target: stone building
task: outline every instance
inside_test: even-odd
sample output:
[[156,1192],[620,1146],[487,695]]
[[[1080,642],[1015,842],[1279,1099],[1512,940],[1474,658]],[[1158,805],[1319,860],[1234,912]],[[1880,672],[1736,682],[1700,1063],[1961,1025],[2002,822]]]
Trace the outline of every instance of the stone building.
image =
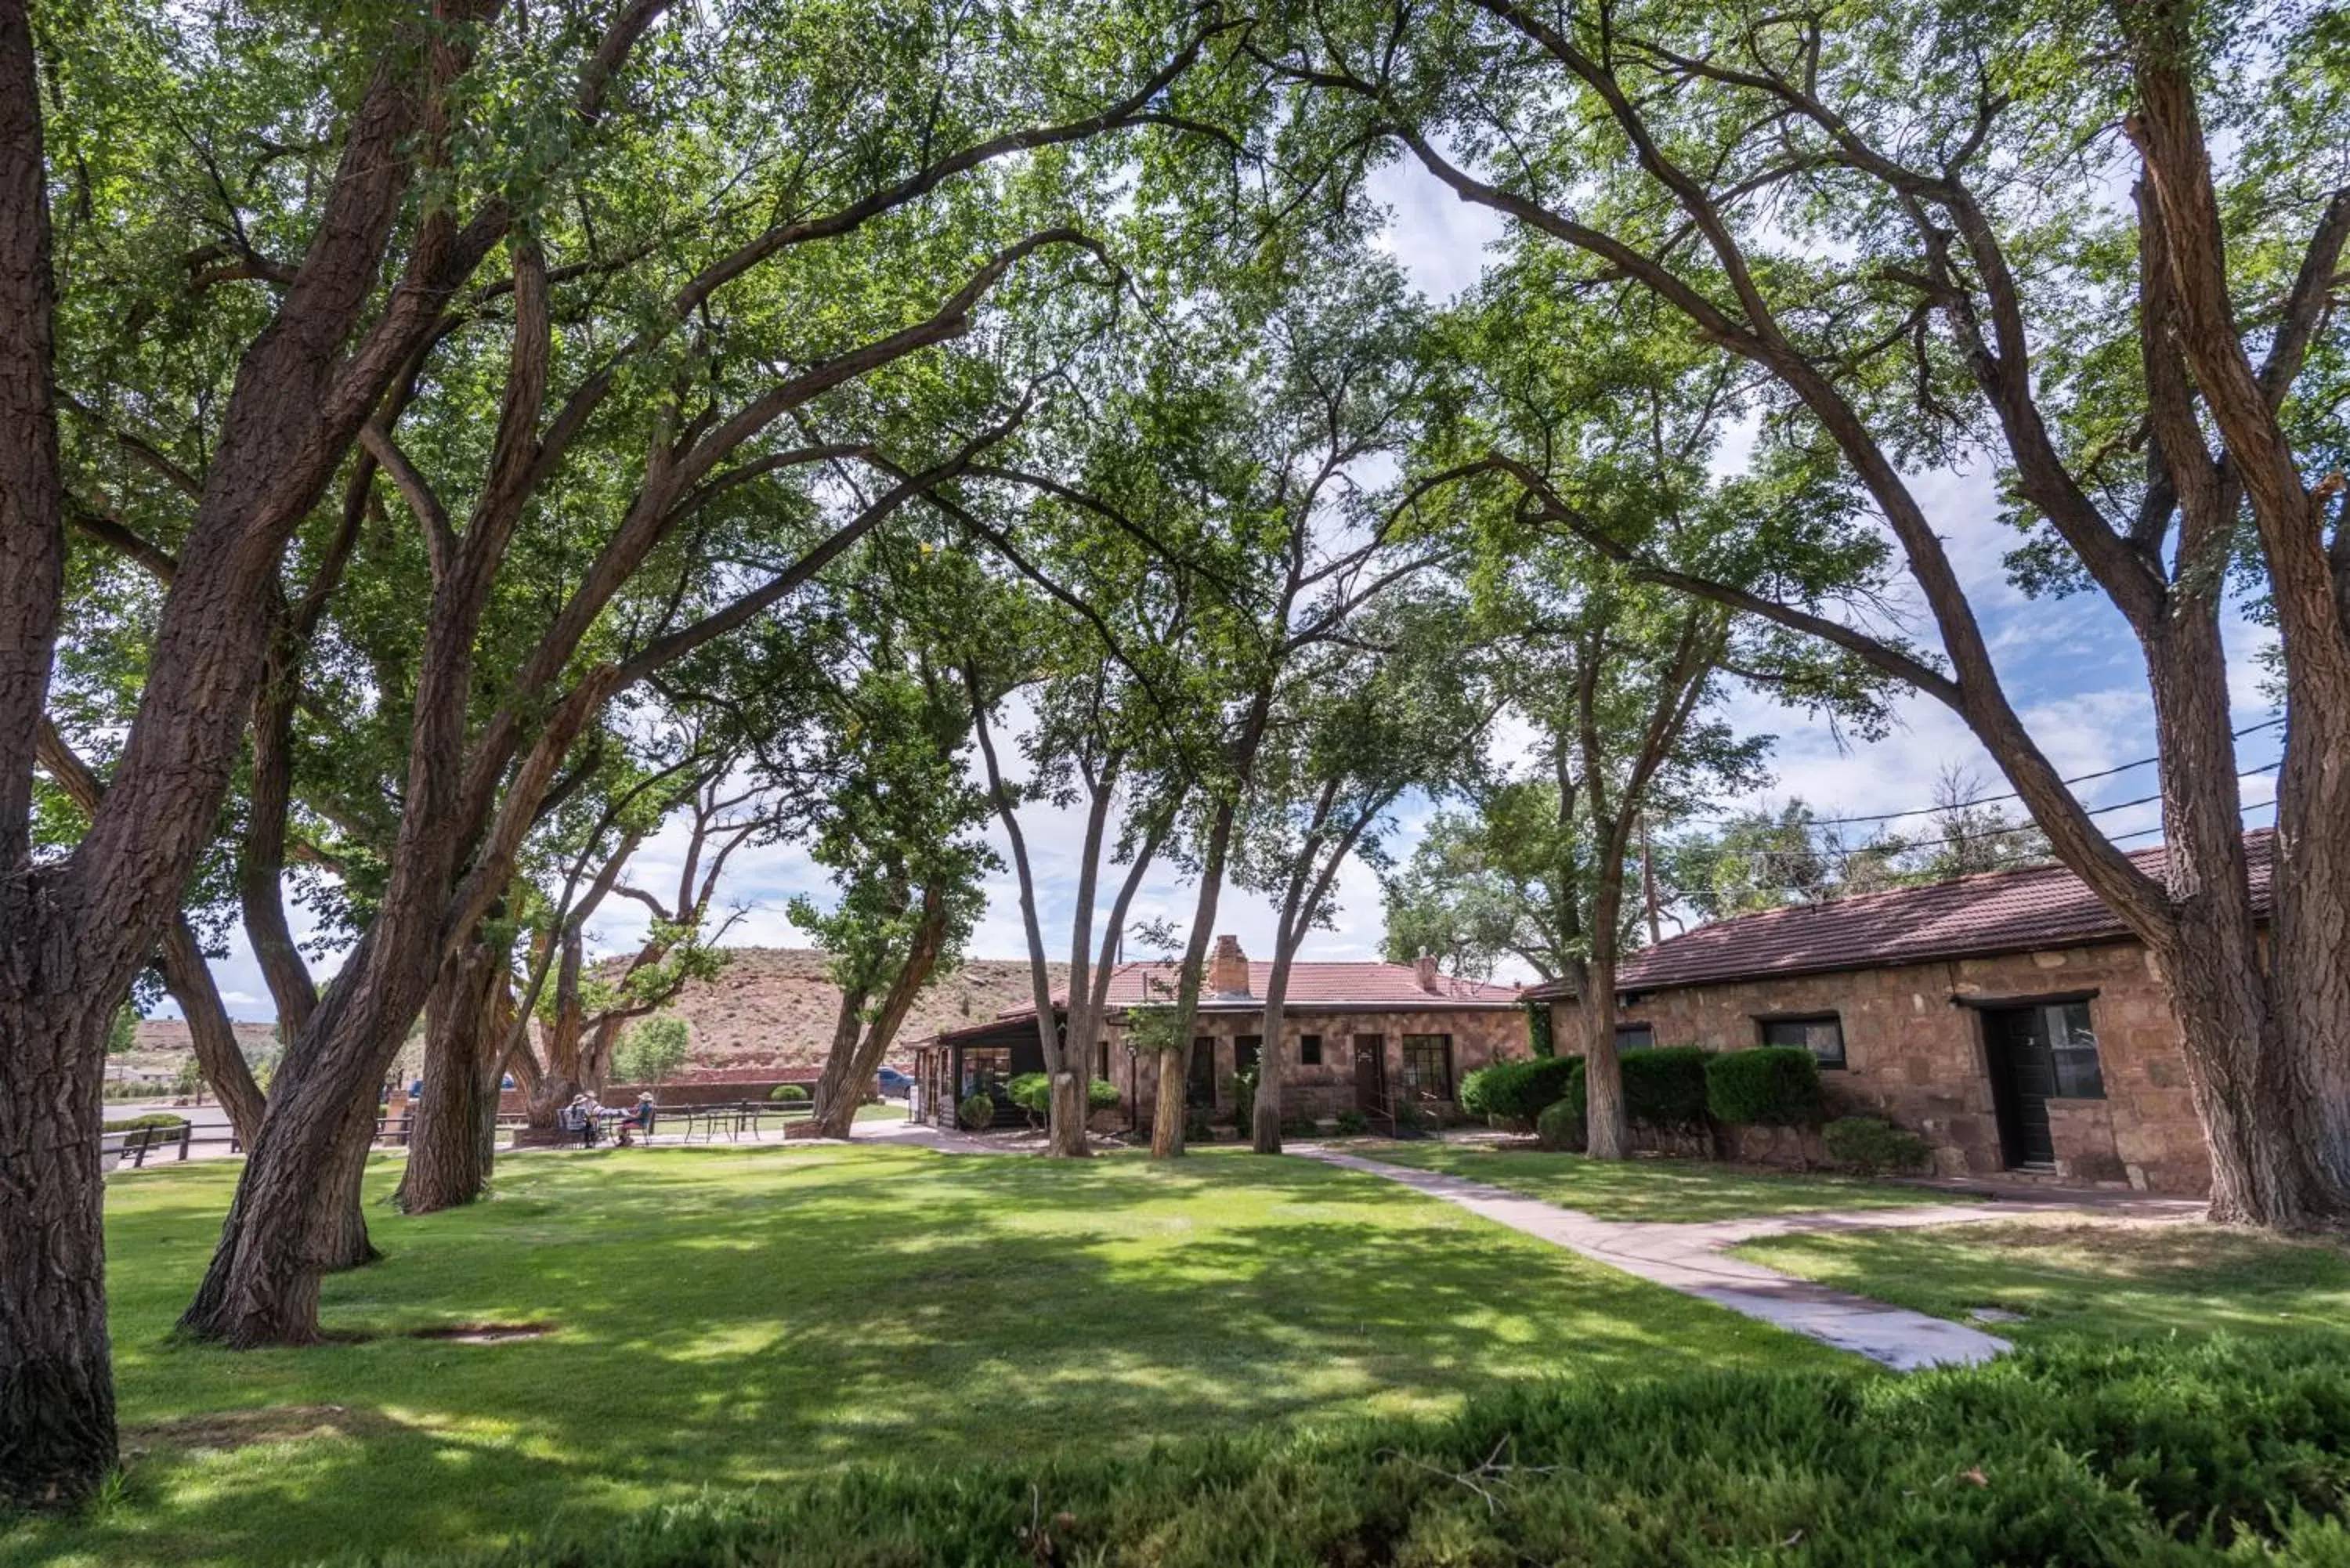
[[[2022,1173],[2192,1195],[2209,1190],[2209,1159],[2176,1028],[2154,959],[2070,870],[2051,867],[1976,875],[1942,883],[1773,910],[1703,926],[1641,950],[1620,967],[1618,1044],[1624,1048],[1695,1044],[1723,1051],[1770,1044],[1808,1046],[1818,1056],[1832,1115],[1878,1114],[1926,1138],[1942,1175]],[[1578,1002],[1556,983],[1526,993],[1551,1005],[1560,1051],[1575,1050]],[[2255,902],[2266,909],[2273,837],[2265,830],[2246,836]],[[2131,857],[2152,876],[2162,876],[2161,848]]]
[[[1350,1108],[1388,1128],[1403,1105],[1439,1119],[1454,1113],[1461,1076],[1491,1062],[1530,1054],[1529,1021],[1516,988],[1447,978],[1425,957],[1417,964],[1297,961],[1291,967],[1281,1048],[1284,1116],[1329,1121]],[[1263,997],[1272,965],[1247,959],[1235,937],[1216,939],[1198,1008],[1186,1099],[1211,1120],[1229,1119],[1234,1109],[1233,1077],[1263,1056]],[[988,1092],[1003,1107],[999,1119],[1014,1120],[1003,1089],[1012,1077],[1044,1068],[1034,1008],[913,1043],[918,1116],[941,1126],[952,1124],[958,1101],[974,1092]],[[1173,964],[1128,963],[1113,972],[1104,1028],[1092,1054],[1092,1074],[1117,1087],[1120,1104],[1096,1117],[1103,1130],[1148,1128],[1157,1090],[1159,1054],[1128,1049],[1129,1009],[1172,1002],[1178,973]],[[1054,999],[1065,1024],[1066,997]]]

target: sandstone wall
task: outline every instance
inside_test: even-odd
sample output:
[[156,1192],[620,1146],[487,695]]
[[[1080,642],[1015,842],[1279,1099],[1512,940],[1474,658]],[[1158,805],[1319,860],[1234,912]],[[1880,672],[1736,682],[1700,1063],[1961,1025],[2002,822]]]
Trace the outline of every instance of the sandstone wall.
[[[1653,1024],[1656,1044],[1736,1050],[1759,1044],[1761,1017],[1835,1012],[1842,1020],[1847,1065],[1823,1071],[1832,1115],[1875,1114],[1918,1133],[1934,1147],[1937,1170],[1945,1175],[1990,1174],[2007,1169],[1990,1075],[1981,1012],[1986,1006],[2086,996],[2106,1097],[2049,1102],[2058,1177],[2077,1181],[2123,1181],[2145,1190],[2197,1194],[2209,1191],[2210,1162],[2189,1092],[2178,1034],[2151,956],[2133,942],[1630,994],[1622,1021]],[[1574,1038],[1575,1002],[1554,1003],[1554,1029],[1561,1041]]]
[[[1407,1034],[1441,1034],[1451,1036],[1452,1096],[1430,1109],[1446,1116],[1455,1108],[1460,1080],[1469,1072],[1499,1060],[1528,1057],[1531,1046],[1526,1015],[1522,1008],[1439,1008],[1419,1010],[1289,1012],[1284,1020],[1282,1062],[1284,1115],[1290,1119],[1332,1119],[1356,1105],[1355,1041],[1357,1034],[1380,1036],[1386,1082],[1392,1093],[1402,1084],[1402,1038]],[[1124,1104],[1104,1118],[1120,1126],[1149,1126],[1156,1090],[1157,1057],[1127,1055],[1122,1025],[1108,1030],[1110,1080],[1118,1087]],[[1215,1120],[1231,1116],[1234,1109],[1228,1082],[1235,1071],[1237,1038],[1261,1031],[1261,1013],[1204,1013],[1194,1032],[1195,1039],[1211,1039],[1215,1055]],[[1321,1064],[1304,1064],[1300,1042],[1308,1033],[1322,1039]]]

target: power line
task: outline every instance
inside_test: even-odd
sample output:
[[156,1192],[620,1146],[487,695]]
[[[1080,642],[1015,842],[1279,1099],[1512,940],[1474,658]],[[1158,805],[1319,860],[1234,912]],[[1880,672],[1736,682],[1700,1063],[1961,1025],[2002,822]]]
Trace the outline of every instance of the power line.
[[[1805,826],[1813,827],[1880,823],[2022,799],[2020,792],[2010,792],[1967,800],[1887,813],[1811,819]],[[2064,778],[2058,782],[2067,786],[2112,777],[2159,761],[2159,753],[2098,771]],[[2231,739],[2239,739],[2284,723],[2283,715],[2231,732]],[[1740,816],[1685,819],[1698,826],[1725,826],[1752,821],[1753,814]],[[2122,805],[2143,805],[2161,798],[2156,794]],[[2123,808],[2118,805],[2097,808],[2101,812]],[[2253,774],[2269,770],[2256,769]]]
[[[1794,849],[1762,846],[1735,852],[1739,857],[1757,863],[1773,860],[1792,860],[1809,857],[1824,860],[1850,859],[1875,850],[1900,853],[1984,841],[2002,835],[2039,831],[2029,822],[1938,838],[1814,849]],[[2086,810],[2084,814],[2092,817],[2159,802],[2163,797],[2155,794]],[[2125,834],[2106,836],[2108,843],[2120,843],[2165,832],[2164,825],[2159,825]],[[2282,759],[2237,774],[2240,780],[2273,773],[2282,765]],[[2241,813],[2274,806],[2277,802],[2273,799],[2240,803]]]

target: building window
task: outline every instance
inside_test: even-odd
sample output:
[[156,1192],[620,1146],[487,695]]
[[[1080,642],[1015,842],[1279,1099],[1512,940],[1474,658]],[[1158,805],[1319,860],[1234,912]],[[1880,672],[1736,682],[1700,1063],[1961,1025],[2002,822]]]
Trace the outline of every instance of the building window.
[[1305,1034],[1300,1037],[1300,1063],[1305,1066],[1318,1066],[1323,1064],[1322,1037],[1317,1034]]
[[1250,1034],[1236,1036],[1234,1049],[1234,1072],[1236,1075],[1253,1073],[1258,1065],[1262,1044],[1262,1035]]
[[1652,1049],[1656,1044],[1653,1025],[1645,1023],[1617,1025],[1615,1032],[1616,1044],[1619,1054]]
[[1010,1052],[1003,1048],[965,1048],[962,1060],[962,1082],[959,1096],[967,1098],[974,1094],[985,1094],[1001,1099],[1010,1071]]
[[1407,1034],[1402,1037],[1402,1086],[1407,1098],[1425,1102],[1451,1100],[1451,1037],[1448,1034]]
[[2105,1095],[2095,1038],[2086,1001],[2049,1005],[2046,1011],[2058,1098],[2103,1099]]
[[1110,1042],[1105,1037],[1097,1043],[1096,1076],[1103,1080],[1110,1079]]
[[1809,1049],[1823,1068],[1844,1068],[1846,1064],[1846,1050],[1839,1015],[1834,1013],[1805,1017],[1771,1018],[1760,1020],[1762,1044]]

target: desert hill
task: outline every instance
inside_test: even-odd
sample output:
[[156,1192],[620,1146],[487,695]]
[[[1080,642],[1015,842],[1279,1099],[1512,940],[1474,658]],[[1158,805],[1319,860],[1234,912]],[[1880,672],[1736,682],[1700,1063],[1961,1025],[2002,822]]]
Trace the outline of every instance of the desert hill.
[[[691,1073],[819,1067],[829,1044],[840,994],[826,975],[826,954],[810,949],[736,948],[716,978],[690,984],[674,1005],[691,1028]],[[1031,985],[1026,960],[972,960],[932,982],[918,998],[899,1038],[901,1044],[1030,1004]],[[175,1020],[145,1020],[139,1024],[138,1049],[142,1058],[187,1054],[191,1049],[184,1023]],[[272,1025],[240,1023],[239,1035],[256,1046],[271,1039]],[[1055,988],[1066,981],[1066,964],[1050,967]]]
[[[826,955],[813,949],[739,948],[714,980],[690,983],[674,1005],[691,1028],[691,1067],[701,1070],[818,1067],[829,1045],[840,993],[826,975]],[[903,1060],[902,1045],[943,1030],[965,1026],[1032,1003],[1030,971],[1026,960],[979,959],[936,980],[920,994],[900,1033],[892,1056]],[[1066,964],[1050,965],[1055,988],[1066,982]]]

